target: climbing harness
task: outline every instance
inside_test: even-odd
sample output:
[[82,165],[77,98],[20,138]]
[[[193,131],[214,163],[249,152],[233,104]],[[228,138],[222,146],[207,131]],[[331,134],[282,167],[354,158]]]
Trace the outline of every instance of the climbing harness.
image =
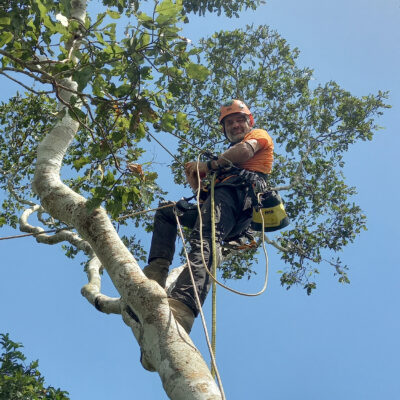
[[[251,229],[255,231],[262,232],[261,222],[261,213],[263,214],[264,222],[264,232],[272,232],[281,229],[289,225],[290,222],[286,212],[281,198],[276,190],[270,190],[265,182],[263,174],[235,167],[231,167],[226,173],[222,173],[218,178],[218,186],[244,187],[252,201],[253,212],[252,216]],[[230,182],[232,177],[234,182]]]
[[[200,230],[201,254],[204,268],[212,279],[212,338],[211,351],[215,358],[216,351],[216,286],[217,284],[234,293],[246,296],[256,296],[260,295],[266,290],[268,281],[268,255],[266,250],[264,232],[266,230],[264,218],[266,214],[264,208],[270,205],[262,201],[262,197],[264,187],[259,187],[255,174],[245,173],[241,172],[243,178],[247,178],[247,186],[251,196],[253,208],[257,207],[256,212],[258,211],[261,222],[262,242],[264,252],[266,261],[266,269],[264,285],[260,292],[254,293],[246,293],[235,290],[223,284],[216,279],[217,259],[215,225],[215,214],[214,193],[216,173],[214,173],[211,180],[211,226],[212,238],[211,242],[212,246],[212,272],[210,272],[205,261],[203,244],[204,245],[202,233],[202,216],[200,206],[200,195],[201,191],[199,165],[201,153],[200,153],[197,160],[197,177],[199,184],[197,194],[197,204]],[[216,365],[212,363],[211,373],[214,378],[217,373]],[[196,292],[194,279],[192,284]],[[255,189],[260,191],[256,195]],[[188,265],[190,269],[190,266],[188,259]],[[253,241],[256,246],[258,245]]]
[[[258,247],[258,243],[256,241],[254,237],[249,231],[245,231],[238,239],[232,240],[228,242],[225,242],[221,244],[221,250],[223,254],[223,255],[227,255],[231,252],[234,251],[238,251],[249,250],[254,249]],[[248,242],[244,242],[244,238],[248,240]]]
[[[236,290],[218,281],[214,274],[209,270],[205,261],[204,252],[204,243],[202,231],[202,217],[200,205],[200,189],[197,192],[197,200],[198,214],[200,230],[200,241],[201,245],[200,247],[203,264],[207,273],[216,284],[234,293],[245,296],[249,297],[253,297],[258,296],[265,292],[267,287],[268,279],[268,256],[267,251],[265,246],[265,242],[264,235],[262,235],[262,244],[265,256],[266,262],[266,270],[264,282],[263,286],[261,290],[255,293],[247,293]],[[198,182],[200,182],[200,175],[198,167],[202,153],[200,153],[197,160],[197,174]],[[216,224],[215,223],[215,217],[214,220],[212,218],[212,225]],[[215,235],[212,239],[212,243],[215,243]],[[213,209],[213,207],[210,208]]]

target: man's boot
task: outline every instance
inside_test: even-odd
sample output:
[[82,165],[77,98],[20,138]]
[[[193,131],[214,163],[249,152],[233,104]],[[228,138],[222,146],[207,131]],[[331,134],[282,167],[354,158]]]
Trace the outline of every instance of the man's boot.
[[173,298],[168,298],[170,308],[176,320],[185,330],[189,334],[192,328],[194,321],[195,317],[193,311],[186,305],[180,301]]
[[[188,334],[189,334],[192,328],[194,321],[195,317],[192,310],[187,306],[183,303],[177,300],[172,298],[168,298],[169,305],[176,321],[183,327]],[[140,361],[143,367],[147,370],[151,372],[156,372],[155,368],[148,362],[141,351],[140,357]]]
[[143,268],[143,272],[146,276],[148,278],[157,282],[161,287],[165,289],[170,264],[169,260],[162,258],[156,258],[151,260],[147,266]]

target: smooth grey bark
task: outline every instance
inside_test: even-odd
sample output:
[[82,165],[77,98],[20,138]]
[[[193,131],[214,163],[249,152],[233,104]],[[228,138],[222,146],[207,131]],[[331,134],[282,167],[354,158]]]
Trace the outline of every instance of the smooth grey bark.
[[[86,199],[69,188],[60,180],[60,171],[65,153],[78,130],[79,124],[69,116],[68,111],[65,115],[46,136],[38,147],[36,168],[33,183],[33,189],[40,199],[41,206],[49,215],[75,228],[80,236],[73,237],[71,232],[59,233],[64,235],[60,240],[75,239],[92,259],[88,272],[90,282],[81,290],[89,301],[104,312],[121,313],[124,321],[132,330],[147,359],[155,368],[160,376],[167,395],[173,400],[221,399],[221,394],[212,377],[209,370],[200,353],[182,327],[176,323],[168,304],[166,292],[156,283],[147,279],[142,272],[135,259],[122,242],[103,208],[99,208],[89,213],[86,207]],[[122,299],[110,299],[100,293],[100,283],[98,272],[101,267],[105,268]],[[76,83],[71,79],[64,79],[61,83],[64,89],[59,89],[59,96],[64,109],[71,99],[71,92],[77,89]],[[71,0],[72,17],[83,22],[85,18],[86,0]],[[44,235],[40,235],[43,242],[51,240]],[[133,310],[138,319],[131,313],[129,309]],[[36,211],[34,206],[31,211]]]

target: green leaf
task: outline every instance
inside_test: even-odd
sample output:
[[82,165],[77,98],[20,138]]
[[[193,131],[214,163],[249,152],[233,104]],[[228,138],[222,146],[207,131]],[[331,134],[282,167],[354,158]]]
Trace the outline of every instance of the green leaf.
[[83,166],[88,164],[89,162],[90,164],[90,158],[88,157],[82,157],[78,159],[73,161],[73,164],[76,169],[77,170],[79,171]]
[[95,32],[95,35],[97,39],[100,43],[104,45],[108,45],[106,41],[105,41],[102,33],[100,32]]
[[114,131],[112,134],[112,139],[114,143],[118,143],[119,142],[123,139],[125,138],[125,133],[122,131]]
[[207,68],[203,66],[198,64],[191,63],[187,66],[186,67],[186,71],[189,78],[201,81],[203,81],[209,76],[210,72]]
[[13,39],[14,35],[10,32],[4,32],[0,34],[0,47],[1,47],[8,43]]
[[76,107],[72,107],[72,112],[70,109],[69,114],[70,116],[73,120],[78,121],[79,118],[80,122],[84,122],[86,119],[86,115],[80,108]]
[[112,185],[115,183],[115,178],[112,172],[110,171],[109,170],[103,179],[103,184],[107,186],[111,186]]
[[121,17],[120,13],[119,13],[115,11],[107,10],[107,14],[113,19],[119,19]]
[[[48,15],[45,15],[43,18],[43,24],[48,28],[50,33],[54,33],[59,31],[59,30],[55,24],[53,24],[53,23]],[[62,28],[63,32],[67,32],[66,28],[61,25],[62,24],[56,24],[59,25],[60,29]]]
[[177,1],[176,5],[175,3],[174,3],[170,0],[165,0],[156,6],[156,12],[161,16],[169,17],[173,17],[179,14],[179,13],[182,8],[182,2]]
[[123,97],[129,94],[132,90],[132,89],[131,85],[127,84],[124,84],[116,88],[113,94],[117,97]]
[[137,139],[141,139],[145,137],[146,131],[144,124],[140,123],[139,123],[136,130],[135,135]]
[[106,13],[101,13],[97,15],[97,19],[95,24],[93,25],[91,29],[93,30],[97,28],[103,21],[105,16],[106,16]]
[[94,70],[95,69],[91,66],[85,66],[80,70],[75,72],[73,75],[74,80],[78,83],[78,90],[81,91],[87,86],[87,84],[93,76]]
[[37,29],[37,27],[36,27],[34,22],[31,18],[27,23],[26,25],[30,27],[30,29],[31,27],[33,31],[36,31]]
[[43,18],[48,15],[47,14],[48,10],[40,0],[34,0],[34,1],[37,5],[39,9],[41,17]]
[[94,197],[86,201],[86,208],[89,213],[93,212],[96,208],[100,207],[101,204],[103,200],[102,198]]
[[146,47],[150,42],[150,35],[147,33],[142,33],[139,39],[138,44],[136,47],[139,48]]
[[185,113],[179,112],[178,112],[176,116],[177,126],[178,124],[178,129],[184,132],[187,132],[189,129],[189,125],[187,120],[187,116]]
[[64,15],[70,15],[71,7],[71,1],[69,0],[62,0],[60,1],[62,5],[64,8]]
[[137,15],[138,20],[140,21],[143,26],[149,29],[153,29],[154,27],[154,23],[152,18],[145,13],[143,12],[139,13]]
[[8,17],[0,17],[0,25],[10,25],[11,21],[12,20]]
[[161,119],[161,126],[164,131],[171,132],[175,129],[175,119],[173,115],[169,113],[164,113]]

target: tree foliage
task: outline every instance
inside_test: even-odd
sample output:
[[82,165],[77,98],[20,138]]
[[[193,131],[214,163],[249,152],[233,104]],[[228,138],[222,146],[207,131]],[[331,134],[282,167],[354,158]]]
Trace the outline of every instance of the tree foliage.
[[[386,92],[357,98],[334,82],[315,84],[312,80],[312,69],[297,66],[298,50],[291,48],[283,38],[266,26],[249,26],[241,30],[217,32],[197,45],[191,44],[181,31],[193,13],[204,15],[207,11],[237,16],[242,8],[255,8],[261,1],[165,1],[145,2],[121,0],[104,0],[100,12],[89,15],[83,24],[71,16],[71,3],[67,0],[9,0],[0,7],[0,75],[18,81],[27,93],[15,97],[0,106],[1,133],[0,144],[0,186],[8,193],[0,219],[0,223],[16,226],[18,212],[37,201],[30,189],[37,144],[54,123],[65,116],[55,108],[63,87],[63,79],[72,78],[79,84],[70,104],[65,104],[73,118],[81,125],[65,159],[66,181],[75,191],[88,198],[90,210],[103,204],[116,225],[129,223],[151,229],[150,216],[135,213],[146,208],[165,195],[165,189],[157,180],[157,169],[146,149],[148,141],[164,141],[168,134],[184,137],[192,144],[180,139],[172,164],[176,183],[184,184],[182,162],[198,157],[198,147],[219,150],[226,144],[217,122],[217,111],[221,103],[234,97],[245,100],[253,112],[258,127],[268,129],[276,144],[276,159],[270,181],[271,187],[279,187],[292,223],[290,228],[278,234],[270,241],[279,251],[287,267],[282,273],[282,285],[302,284],[309,294],[315,286],[313,275],[318,272],[318,264],[325,261],[333,267],[341,282],[347,282],[346,268],[336,255],[366,227],[365,215],[352,199],[356,189],[346,184],[343,173],[344,155],[353,143],[371,139],[378,128],[374,120],[386,107]],[[250,272],[253,255],[246,260],[234,258],[224,265],[224,276],[239,278]],[[133,236],[124,238],[137,257],[145,257],[138,241]],[[49,218],[41,221],[50,227],[62,227],[60,221]],[[75,246],[67,246],[67,254],[73,256],[76,252]]]
[[[274,168],[270,177],[270,187],[281,187],[286,209],[291,219],[291,226],[279,235],[275,243],[281,252],[282,259],[289,267],[282,273],[281,282],[288,287],[301,282],[310,294],[315,285],[312,276],[318,272],[316,265],[324,261],[333,266],[340,282],[348,282],[346,271],[339,258],[334,258],[332,254],[340,251],[366,227],[366,217],[352,199],[357,189],[346,185],[343,172],[344,156],[350,146],[358,141],[372,140],[374,132],[379,129],[374,120],[387,106],[384,101],[388,94],[382,92],[357,98],[334,82],[316,85],[312,81],[312,69],[300,68],[296,63],[299,53],[298,49],[292,49],[280,35],[265,26],[248,26],[242,30],[216,32],[212,37],[202,40],[201,53],[204,63],[211,72],[209,78],[201,82],[194,82],[177,103],[190,117],[189,139],[198,147],[209,146],[209,138],[216,144],[224,138],[213,117],[220,104],[231,98],[245,99],[254,114],[257,126],[270,130],[276,144]],[[195,156],[193,148],[182,142],[178,150],[190,158]],[[178,183],[183,181],[183,177],[175,163]]]
[[44,378],[38,370],[38,361],[31,361],[28,365],[25,363],[26,359],[25,355],[19,350],[23,347],[22,344],[14,342],[10,339],[8,334],[0,334],[0,343],[3,351],[0,356],[0,399],[27,400],[69,400],[68,392],[57,389],[51,386],[45,386]]

